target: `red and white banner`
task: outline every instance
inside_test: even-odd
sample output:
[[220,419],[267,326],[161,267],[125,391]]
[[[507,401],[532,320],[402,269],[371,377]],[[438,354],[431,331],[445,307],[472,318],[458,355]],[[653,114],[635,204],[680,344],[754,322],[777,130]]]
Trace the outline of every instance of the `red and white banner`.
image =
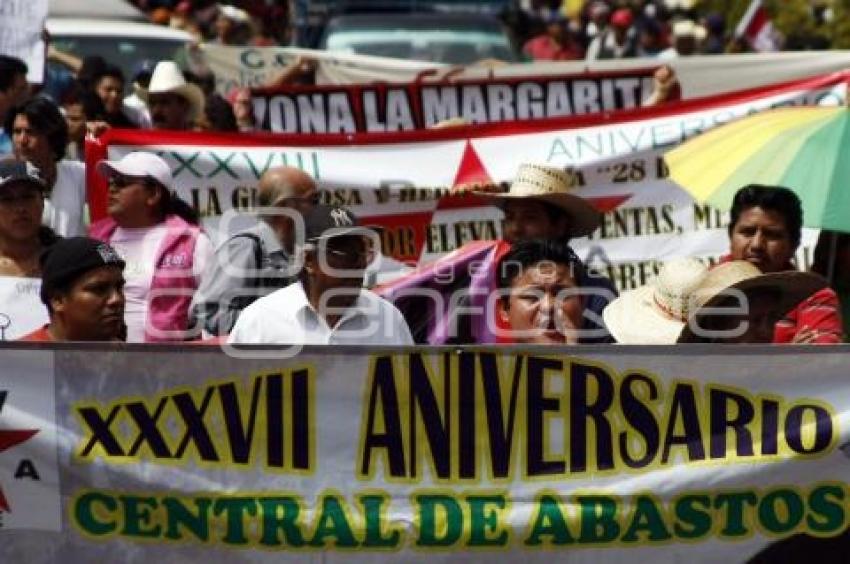
[[646,67],[626,71],[561,75],[549,75],[450,81],[338,86],[291,86],[251,90],[255,121],[260,129],[281,133],[338,133],[407,131],[430,128],[439,123],[454,118],[461,118],[471,124],[495,123],[582,115],[640,107],[653,91],[653,75],[657,67]]
[[[250,213],[256,202],[256,182],[264,170],[277,165],[299,166],[319,181],[324,202],[348,206],[364,220],[384,225],[384,254],[409,263],[431,260],[472,240],[500,237],[502,212],[470,196],[448,197],[453,187],[464,183],[509,183],[521,163],[540,163],[572,170],[579,193],[607,212],[603,225],[591,238],[575,241],[576,248],[594,264],[607,270],[621,288],[644,284],[663,260],[679,256],[716,257],[728,248],[724,214],[696,204],[687,193],[666,179],[663,153],[689,137],[736,118],[773,107],[791,105],[836,105],[845,103],[847,73],[836,73],[816,78],[647,109],[535,121],[503,123],[414,132],[331,135],[240,135],[111,130],[87,152],[92,218],[105,214],[105,186],[94,175],[94,161],[102,157],[117,158],[133,150],[151,150],[163,156],[172,167],[178,194],[198,209],[213,237],[220,236],[219,218],[230,209]],[[228,221],[228,230],[243,224]]]

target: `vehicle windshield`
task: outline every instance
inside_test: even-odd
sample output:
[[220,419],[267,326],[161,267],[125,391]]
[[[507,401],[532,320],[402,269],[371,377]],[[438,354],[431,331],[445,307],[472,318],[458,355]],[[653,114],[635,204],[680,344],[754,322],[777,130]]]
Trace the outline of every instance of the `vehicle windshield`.
[[126,78],[127,86],[131,84],[134,65],[142,59],[149,59],[153,61],[168,60],[183,60],[185,56],[183,43],[177,40],[145,37],[130,37],[100,36],[96,37],[70,36],[60,35],[51,35],[51,40],[59,50],[83,57],[94,55],[106,56],[111,63],[120,67]]
[[326,48],[330,50],[351,52],[361,54],[458,64],[469,64],[485,58],[492,58],[509,61],[513,61],[515,56],[507,39],[502,35],[484,32],[429,30],[418,30],[414,33],[406,29],[391,30],[382,29],[378,30],[344,30],[328,35]]

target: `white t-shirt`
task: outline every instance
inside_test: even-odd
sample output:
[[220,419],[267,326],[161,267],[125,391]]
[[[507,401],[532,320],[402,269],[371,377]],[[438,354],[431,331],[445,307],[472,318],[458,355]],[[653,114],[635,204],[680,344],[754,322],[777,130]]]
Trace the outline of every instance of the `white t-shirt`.
[[64,237],[81,236],[86,235],[85,218],[86,197],[85,166],[82,162],[67,160],[62,160],[57,163],[56,180],[49,197],[45,199],[42,220],[42,224],[50,227],[58,234]]
[[[152,227],[144,228],[117,228],[109,242],[126,262],[124,273],[125,283],[124,291],[125,299],[125,322],[127,326],[127,342],[144,342],[148,307],[148,300],[156,263],[156,259],[166,235],[167,229],[163,224]],[[213,247],[207,235],[201,232],[196,243],[193,258],[193,275],[196,281],[200,281],[200,276],[213,252]]]
[[361,290],[356,300],[334,327],[330,328],[323,317],[319,316],[310,304],[300,282],[296,282],[255,301],[241,313],[228,339],[231,344],[302,344],[306,345],[323,344],[391,346],[396,345],[413,345],[413,340],[404,317],[394,305],[366,289]]

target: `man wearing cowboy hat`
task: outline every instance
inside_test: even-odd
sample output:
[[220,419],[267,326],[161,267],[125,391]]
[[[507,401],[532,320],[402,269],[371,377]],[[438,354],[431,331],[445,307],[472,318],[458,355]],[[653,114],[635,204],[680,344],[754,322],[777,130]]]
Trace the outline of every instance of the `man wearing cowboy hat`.
[[139,91],[139,96],[148,103],[153,129],[182,130],[191,130],[196,119],[202,114],[204,105],[204,94],[197,85],[187,82],[180,68],[173,61],[160,61],[154,69],[147,89]]
[[[473,192],[500,207],[504,213],[502,236],[505,241],[512,244],[535,239],[556,240],[566,244],[573,238],[588,236],[598,228],[603,215],[587,201],[574,193],[576,183],[569,173],[562,169],[536,164],[522,164],[508,191],[503,193],[483,192]],[[609,279],[589,269],[584,285],[586,290],[584,310],[589,314],[584,317],[583,329],[588,330],[581,342],[609,342],[610,338],[604,330],[601,315],[606,305],[617,296],[617,291]]]

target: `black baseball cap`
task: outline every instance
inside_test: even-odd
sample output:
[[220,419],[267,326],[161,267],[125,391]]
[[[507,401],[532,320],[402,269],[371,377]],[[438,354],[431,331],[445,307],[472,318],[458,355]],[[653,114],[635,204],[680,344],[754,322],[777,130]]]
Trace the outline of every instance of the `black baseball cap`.
[[64,287],[85,273],[103,266],[116,266],[123,269],[126,263],[111,246],[104,242],[86,237],[73,237],[60,240],[43,252],[40,258],[42,273],[42,283],[40,296],[43,303],[47,304],[54,289]]
[[367,235],[372,231],[368,228],[360,225],[358,218],[349,210],[343,207],[319,204],[314,206],[304,217],[305,229],[305,239],[308,244],[332,238],[350,235]]
[[41,191],[45,190],[46,184],[42,178],[39,169],[27,161],[13,160],[0,161],[0,190],[16,183],[28,184]]

